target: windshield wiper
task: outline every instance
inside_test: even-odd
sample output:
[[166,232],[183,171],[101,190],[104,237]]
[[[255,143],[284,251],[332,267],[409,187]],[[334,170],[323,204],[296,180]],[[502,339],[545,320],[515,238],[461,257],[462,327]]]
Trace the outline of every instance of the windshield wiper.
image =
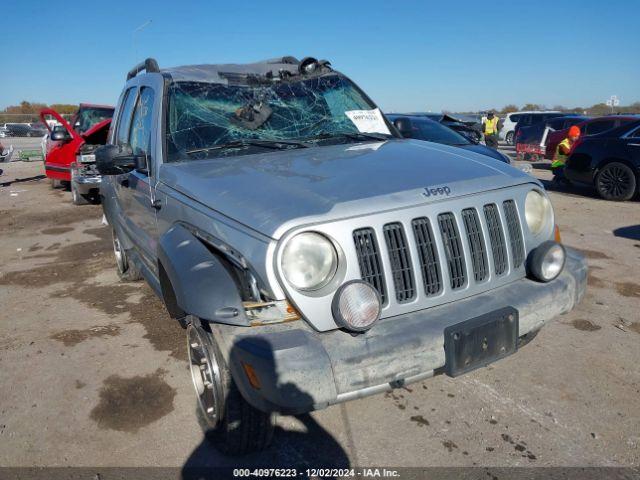
[[310,141],[317,140],[322,140],[334,138],[346,138],[356,140],[373,140],[382,141],[387,140],[394,137],[388,134],[376,133],[348,132],[323,132],[309,139]]
[[310,146],[305,142],[286,140],[272,140],[250,139],[243,139],[222,144],[186,151],[186,154],[192,154],[211,151],[214,150],[221,150],[231,148],[240,148],[254,146],[277,150],[287,149],[292,147],[299,148],[309,148]]

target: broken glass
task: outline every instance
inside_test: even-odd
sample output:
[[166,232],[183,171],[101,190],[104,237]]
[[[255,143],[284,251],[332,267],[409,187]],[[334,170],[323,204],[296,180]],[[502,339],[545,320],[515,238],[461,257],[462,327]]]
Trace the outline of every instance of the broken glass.
[[337,137],[342,141],[358,141],[390,137],[389,132],[383,121],[379,133],[364,133],[346,113],[354,111],[379,111],[350,80],[338,73],[309,78],[240,84],[209,83],[198,81],[181,81],[172,83],[169,88],[168,116],[167,121],[168,161],[189,160],[223,155],[252,153],[255,149],[278,148],[294,148]]

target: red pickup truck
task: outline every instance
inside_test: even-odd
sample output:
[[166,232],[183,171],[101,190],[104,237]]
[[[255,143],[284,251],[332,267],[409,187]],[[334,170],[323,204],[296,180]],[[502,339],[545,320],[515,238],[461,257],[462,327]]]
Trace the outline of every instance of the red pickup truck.
[[[73,116],[70,124],[62,116],[52,109],[43,109],[40,113],[40,117],[49,131],[49,139],[46,150],[45,167],[46,174],[51,180],[54,187],[59,186],[62,182],[71,183],[71,168],[84,144],[105,144],[109,127],[114,110],[112,106],[81,104],[78,110]],[[53,117],[63,128],[53,128],[46,121],[47,116]]]

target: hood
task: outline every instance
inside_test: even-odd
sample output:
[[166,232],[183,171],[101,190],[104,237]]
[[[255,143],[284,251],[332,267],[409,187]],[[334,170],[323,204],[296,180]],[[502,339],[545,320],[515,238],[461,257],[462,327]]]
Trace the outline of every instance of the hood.
[[159,181],[189,197],[257,231],[276,239],[289,229],[300,224],[326,221],[418,205],[534,181],[531,177],[508,165],[485,156],[454,147],[413,140],[393,140],[384,142],[335,145],[212,159],[162,164]]
[[501,153],[496,150],[491,148],[484,145],[475,144],[466,145],[460,146],[458,147],[463,149],[491,157],[500,161],[504,163],[509,163],[506,162],[504,157]]
[[86,143],[91,144],[105,144],[107,135],[111,124],[111,119],[106,119],[94,125],[86,131],[80,135],[84,139]]

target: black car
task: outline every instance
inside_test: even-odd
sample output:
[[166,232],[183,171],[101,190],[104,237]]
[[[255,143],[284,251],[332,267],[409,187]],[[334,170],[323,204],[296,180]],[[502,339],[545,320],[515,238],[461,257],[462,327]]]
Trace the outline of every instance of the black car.
[[530,113],[526,113],[519,116],[518,122],[514,128],[514,136],[515,142],[518,142],[518,133],[521,128],[523,128],[539,124],[555,118],[566,116],[566,114],[561,112],[534,112]]
[[442,124],[464,136],[473,143],[478,144],[482,138],[482,128],[481,123],[474,121],[464,121],[447,114],[439,113],[416,113],[411,115],[415,117],[423,117]]
[[20,123],[6,123],[5,126],[5,130],[4,135],[7,137],[31,137],[42,136],[46,133],[45,129],[34,128],[28,124]]
[[506,163],[510,163],[509,157],[494,149],[473,142],[459,133],[444,125],[429,119],[424,116],[414,115],[388,114],[387,117],[396,127],[405,138],[410,138],[453,146],[485,155]]
[[574,145],[572,152],[566,163],[565,172],[567,179],[573,182],[590,184],[594,185],[599,195],[606,200],[622,201],[629,200],[637,193],[640,176],[640,116],[638,120],[598,134],[581,137]]
[[568,115],[566,116],[558,117],[545,120],[534,125],[520,128],[517,131],[516,143],[533,144],[540,144],[542,140],[546,128],[548,127],[554,131],[566,129],[589,119],[587,116],[573,115]]

